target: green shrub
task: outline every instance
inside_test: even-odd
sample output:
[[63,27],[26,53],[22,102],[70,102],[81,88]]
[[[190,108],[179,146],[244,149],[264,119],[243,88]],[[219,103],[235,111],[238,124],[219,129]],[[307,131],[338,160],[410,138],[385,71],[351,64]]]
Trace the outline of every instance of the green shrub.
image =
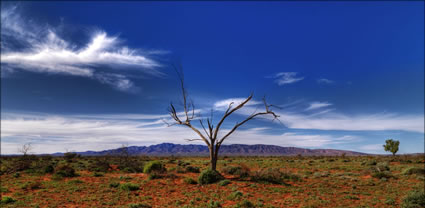
[[402,174],[407,175],[417,174],[418,175],[424,175],[425,173],[425,169],[421,168],[413,167],[409,167],[407,168],[402,171]]
[[224,178],[219,172],[209,169],[207,169],[200,174],[198,178],[198,183],[201,184],[201,185],[214,183],[224,179]]
[[80,180],[76,179],[78,180],[71,180],[67,182],[70,184],[83,184],[84,182]]
[[118,188],[120,185],[120,183],[118,182],[111,182],[109,185],[110,188]]
[[73,177],[77,176],[76,171],[75,173],[75,169],[70,166],[66,164],[62,164],[64,165],[58,165],[60,166],[56,167],[55,171],[55,175],[63,177]]
[[127,160],[119,164],[118,169],[124,171],[122,172],[131,173],[141,173],[143,172],[144,164],[142,161],[138,160]]
[[16,200],[11,197],[7,196],[3,196],[5,197],[2,197],[1,204],[8,204],[16,202]]
[[387,198],[385,201],[385,204],[390,205],[395,205],[396,203],[396,201],[395,200],[391,198]]
[[129,204],[129,206],[127,207],[132,208],[150,208],[153,206],[146,204],[142,203],[138,203],[136,204]]
[[331,174],[329,172],[325,171],[323,172],[317,172],[313,174],[313,177],[318,178],[323,177],[327,177]]
[[191,178],[188,177],[184,179],[184,182],[188,184],[197,184],[197,181]]
[[128,176],[119,176],[121,177],[118,179],[122,180],[126,180],[127,181],[132,179],[132,177]]
[[225,179],[225,180],[220,181],[219,184],[221,186],[225,186],[231,183],[230,180]]
[[104,176],[104,174],[99,172],[94,172],[93,175],[95,177],[100,177]]
[[374,166],[378,163],[374,160],[370,161],[369,161],[365,164],[369,166]]
[[96,158],[96,160],[89,165],[88,168],[89,171],[98,172],[106,172],[111,168],[110,165],[109,161],[105,158]]
[[298,181],[302,179],[297,175],[286,172],[282,172],[279,168],[269,168],[267,169],[262,169],[252,173],[251,178],[252,181],[260,182],[264,182],[276,184],[285,184],[284,181],[285,180]]
[[381,172],[384,171],[390,171],[389,164],[388,162],[379,162],[381,163],[377,163],[375,167],[377,171]]
[[64,157],[67,162],[71,162],[73,159],[77,157],[77,154],[72,152],[68,152],[64,154]]
[[240,178],[244,178],[249,176],[250,175],[250,171],[248,167],[244,165],[239,165],[241,166],[231,166],[223,168],[222,172],[226,174],[233,175],[235,175],[239,177]]
[[191,166],[187,166],[186,168],[186,172],[199,173],[200,172],[200,168],[198,167]]
[[151,173],[148,177],[149,180],[158,179],[165,177],[164,176],[160,174],[158,174],[154,172],[155,173]]
[[229,200],[233,200],[238,199],[243,196],[243,193],[239,191],[235,191],[231,193],[228,197]]
[[385,178],[386,179],[393,177],[391,173],[388,171],[384,171],[382,172],[376,172],[372,174],[372,177],[376,178],[381,179]]
[[162,173],[166,172],[166,169],[162,163],[158,161],[153,161],[149,162],[149,163],[145,165],[144,170],[143,172],[146,173],[150,173],[154,172],[158,173]]
[[407,197],[405,197],[402,203],[402,208],[421,208],[425,207],[425,194],[423,190],[417,190],[410,192]]
[[43,168],[43,173],[48,174],[49,173],[53,173],[54,172],[54,168],[53,165],[50,164],[46,166]]
[[33,190],[40,189],[42,184],[40,183],[42,182],[36,181],[34,182],[28,182],[24,183],[21,187],[21,189],[25,189],[29,190],[27,189]]
[[255,208],[256,206],[251,202],[245,199],[246,200],[244,200],[236,205],[237,208]]
[[125,183],[120,186],[122,190],[131,191],[135,191],[139,189],[140,188],[139,185],[131,183]]
[[388,162],[379,162],[381,163],[377,163],[376,166],[371,167],[372,174],[371,172],[372,177],[385,180],[389,178],[393,177],[393,176],[390,171],[389,164]]
[[222,206],[220,202],[211,200],[208,204],[207,208],[221,208]]

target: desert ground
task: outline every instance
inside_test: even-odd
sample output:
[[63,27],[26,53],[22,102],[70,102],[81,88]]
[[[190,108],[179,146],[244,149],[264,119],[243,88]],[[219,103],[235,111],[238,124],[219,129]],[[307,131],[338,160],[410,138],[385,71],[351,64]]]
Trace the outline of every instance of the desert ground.
[[96,157],[84,157],[73,154],[68,154],[63,157],[39,156],[1,157],[1,183],[2,207],[173,207],[304,207],[421,207],[420,203],[424,203],[424,155],[410,156],[325,156],[251,157],[220,157],[217,169],[225,178],[205,182],[206,176],[202,182],[199,178],[203,171],[209,169],[209,160],[205,157],[118,157],[114,156]]

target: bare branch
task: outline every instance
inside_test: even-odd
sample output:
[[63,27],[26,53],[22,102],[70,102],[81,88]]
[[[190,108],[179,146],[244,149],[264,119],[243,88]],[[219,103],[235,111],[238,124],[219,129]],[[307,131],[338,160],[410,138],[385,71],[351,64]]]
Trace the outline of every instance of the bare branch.
[[241,122],[236,124],[226,135],[221,138],[217,144],[218,145],[220,146],[224,140],[240,127],[242,125],[252,119],[253,119],[258,116],[265,115],[271,115],[274,117],[273,120],[278,119],[279,116],[274,113],[276,112],[271,111],[269,107],[270,107],[267,103],[265,98],[263,98],[264,105],[266,110],[265,112],[261,112],[255,113],[255,112],[252,114],[247,118]]
[[204,131],[209,138],[210,136],[208,132],[207,132],[205,127],[203,123],[203,121],[201,118],[199,121]]
[[22,153],[25,157],[33,148],[31,143],[26,143],[20,148],[18,148],[18,152]]
[[213,138],[216,139],[217,137],[218,132],[222,124],[226,118],[234,112],[241,108],[252,99],[253,94],[251,93],[249,97],[244,101],[234,108],[233,109],[229,111],[229,110],[231,106],[230,104],[229,107],[227,111],[225,113],[222,118],[217,125],[217,126],[214,133]]

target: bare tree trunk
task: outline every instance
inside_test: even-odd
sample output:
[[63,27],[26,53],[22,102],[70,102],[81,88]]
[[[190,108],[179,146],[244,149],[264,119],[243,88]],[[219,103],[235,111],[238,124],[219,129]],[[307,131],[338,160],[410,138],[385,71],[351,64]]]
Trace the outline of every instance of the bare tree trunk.
[[211,170],[212,170],[216,171],[217,159],[217,154],[216,156],[213,152],[211,158],[211,159],[210,163],[211,161]]

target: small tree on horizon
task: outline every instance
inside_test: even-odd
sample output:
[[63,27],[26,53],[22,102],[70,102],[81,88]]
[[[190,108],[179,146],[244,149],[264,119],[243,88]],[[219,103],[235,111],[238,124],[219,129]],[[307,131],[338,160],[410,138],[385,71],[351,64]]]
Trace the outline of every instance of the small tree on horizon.
[[401,143],[397,140],[389,139],[385,141],[386,143],[387,144],[383,145],[385,151],[390,152],[391,152],[394,157],[395,155],[399,149],[399,144]]
[[30,143],[26,143],[21,146],[23,147],[18,148],[18,152],[23,154],[23,156],[27,156],[33,148],[32,144]]
[[[244,120],[235,124],[224,136],[219,137],[219,132],[222,125],[226,119],[232,114],[243,107],[252,99],[253,95],[252,93],[243,101],[239,104],[233,107],[234,103],[232,102],[228,105],[227,109],[222,117],[214,127],[213,122],[213,114],[211,110],[211,116],[204,120],[202,116],[195,115],[195,107],[192,100],[189,100],[187,91],[184,84],[184,79],[182,67],[173,66],[178,75],[182,92],[183,102],[183,115],[177,111],[172,102],[168,110],[170,115],[175,122],[171,124],[166,123],[170,126],[173,125],[183,125],[193,130],[201,139],[188,139],[188,141],[202,140],[208,147],[210,155],[210,160],[211,170],[216,171],[216,167],[218,158],[219,150],[223,142],[234,132],[241,126],[250,120],[262,115],[272,115],[274,120],[278,120],[279,116],[274,113],[271,108],[276,106],[268,104],[264,97],[263,100],[265,111],[259,112],[254,112]],[[203,130],[204,134],[193,125],[192,121],[198,121]],[[206,122],[207,127],[205,127],[205,120]]]

